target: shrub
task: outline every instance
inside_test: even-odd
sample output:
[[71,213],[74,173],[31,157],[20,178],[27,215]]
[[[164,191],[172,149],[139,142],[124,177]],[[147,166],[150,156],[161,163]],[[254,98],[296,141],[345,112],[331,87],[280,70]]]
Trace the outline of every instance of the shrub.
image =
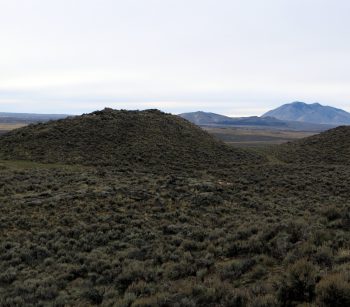
[[94,288],[90,288],[84,293],[84,297],[89,300],[92,304],[96,304],[97,305],[102,303],[103,302],[103,298],[104,294],[100,291]]
[[343,229],[348,230],[350,230],[350,212],[348,208],[348,211],[343,214],[345,215],[343,215],[341,224]]
[[253,307],[277,307],[278,305],[277,298],[270,294],[267,295],[255,298],[252,302],[250,306]]
[[232,281],[238,278],[247,272],[251,270],[256,263],[255,259],[245,259],[238,262],[234,262],[228,265],[226,265],[221,269],[221,273],[220,275],[223,281],[224,280],[230,280]]
[[15,279],[16,281],[17,275],[17,270],[15,268],[11,267],[6,270],[6,271],[1,274],[0,275],[0,284],[11,284]]
[[126,293],[131,293],[135,294],[136,297],[142,295],[150,295],[152,290],[150,286],[145,281],[141,280],[142,281],[134,282],[130,285],[126,291]]
[[286,279],[282,281],[282,282],[278,290],[278,297],[284,306],[293,301],[299,302],[310,301],[314,298],[316,279],[316,270],[313,264],[305,260],[299,260],[288,269]]
[[323,211],[323,215],[329,220],[327,221],[333,221],[337,219],[341,218],[341,213],[339,209],[335,206],[329,206]]
[[350,284],[343,274],[338,273],[338,274],[329,275],[325,277],[317,284],[316,288],[316,292],[317,302],[319,306],[339,307],[344,306],[350,306]]
[[320,265],[324,265],[328,267],[332,267],[333,263],[333,256],[332,251],[329,247],[321,246],[323,247],[319,247],[316,252],[313,256],[314,260]]

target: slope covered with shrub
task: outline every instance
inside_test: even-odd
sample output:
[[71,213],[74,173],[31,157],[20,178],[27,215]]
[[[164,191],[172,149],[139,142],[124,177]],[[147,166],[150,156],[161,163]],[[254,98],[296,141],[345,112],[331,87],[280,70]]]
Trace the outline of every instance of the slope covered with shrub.
[[276,155],[282,161],[290,163],[325,164],[343,164],[350,165],[350,126],[341,126],[310,137],[280,145],[279,147],[275,149]]
[[[135,112],[105,110],[80,117],[19,129],[1,138],[1,154],[9,160],[0,162],[0,306],[163,306],[243,307],[284,306],[348,306],[350,302],[350,166],[347,162],[333,164],[283,163],[268,153],[269,162],[260,163],[259,156],[227,147],[186,121],[157,111]],[[58,163],[42,163],[15,160],[25,159]]]
[[201,306],[205,307],[258,306],[348,306],[350,291],[350,191],[348,184],[350,177],[350,167],[327,166],[321,167],[295,166],[291,164],[255,166],[222,170],[214,176],[199,172],[190,176],[181,174],[171,175],[136,172],[132,170],[119,173],[113,168],[44,165],[8,161],[0,164],[0,306],[144,306]]
[[135,111],[120,111],[109,109],[93,112],[93,113],[47,123],[32,125],[13,131],[0,138],[0,158],[7,159],[27,160],[43,162],[56,162],[74,164],[94,165],[135,166],[150,166],[154,168],[185,168],[198,167],[205,168],[221,165],[226,167],[233,164],[256,162],[262,159],[258,156],[238,149],[233,149],[218,141],[201,129],[180,117],[163,113],[157,110]]

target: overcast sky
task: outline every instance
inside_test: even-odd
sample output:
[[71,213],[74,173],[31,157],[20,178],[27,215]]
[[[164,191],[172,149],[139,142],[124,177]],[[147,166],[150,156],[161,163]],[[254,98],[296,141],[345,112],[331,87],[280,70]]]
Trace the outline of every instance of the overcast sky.
[[132,109],[156,108],[173,113],[201,110],[236,116],[257,115],[282,104],[294,101],[317,102],[350,110],[350,0],[0,0],[0,111],[54,113],[82,113],[105,107]]

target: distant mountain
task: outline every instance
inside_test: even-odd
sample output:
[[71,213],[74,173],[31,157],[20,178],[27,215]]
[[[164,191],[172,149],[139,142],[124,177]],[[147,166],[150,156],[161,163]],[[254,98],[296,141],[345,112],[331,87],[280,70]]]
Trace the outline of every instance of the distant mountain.
[[31,123],[44,122],[51,120],[55,120],[65,118],[69,116],[70,115],[62,114],[45,114],[23,113],[16,113],[0,112],[0,123],[22,123],[27,124]]
[[235,118],[213,113],[199,111],[197,112],[185,113],[179,114],[179,116],[197,125],[202,126],[235,126],[239,127],[243,126],[248,127],[252,127],[260,129],[278,129],[285,130],[308,131],[318,131],[316,132],[327,130],[335,127],[335,125],[330,125],[318,124],[302,122],[281,120],[271,116],[260,117],[256,116],[246,117],[239,117]]
[[308,104],[301,102],[294,102],[292,103],[283,105],[262,115],[262,117],[274,117],[281,120],[294,121],[306,122],[311,123],[321,124],[340,125],[350,125],[350,113],[343,110],[328,106],[324,106],[318,103]]
[[179,116],[197,125],[217,124],[219,123],[226,122],[232,120],[231,118],[226,116],[214,113],[208,112],[198,111],[196,112],[192,112],[179,114]]

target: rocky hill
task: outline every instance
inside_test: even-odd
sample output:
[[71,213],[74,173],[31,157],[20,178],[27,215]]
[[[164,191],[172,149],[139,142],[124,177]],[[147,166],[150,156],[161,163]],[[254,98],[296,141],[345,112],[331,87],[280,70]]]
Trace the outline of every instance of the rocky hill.
[[156,168],[182,168],[218,166],[219,164],[225,166],[235,164],[255,162],[261,159],[254,154],[230,147],[216,140],[200,128],[177,116],[163,113],[157,110],[135,111],[120,111],[108,109],[52,122],[31,125],[10,132],[0,138],[0,158],[5,159],[30,160],[32,161],[90,165],[140,166],[152,166]]
[[328,106],[324,106],[318,103],[308,104],[301,102],[294,102],[289,104],[285,104],[279,107],[264,114],[262,117],[274,117],[281,120],[293,121],[297,121],[320,124],[341,125],[350,125],[350,113],[343,110]]
[[335,164],[350,165],[350,126],[341,126],[327,131],[320,134],[296,141],[287,143],[279,146],[277,150],[277,155],[280,160],[290,163],[325,164]]

